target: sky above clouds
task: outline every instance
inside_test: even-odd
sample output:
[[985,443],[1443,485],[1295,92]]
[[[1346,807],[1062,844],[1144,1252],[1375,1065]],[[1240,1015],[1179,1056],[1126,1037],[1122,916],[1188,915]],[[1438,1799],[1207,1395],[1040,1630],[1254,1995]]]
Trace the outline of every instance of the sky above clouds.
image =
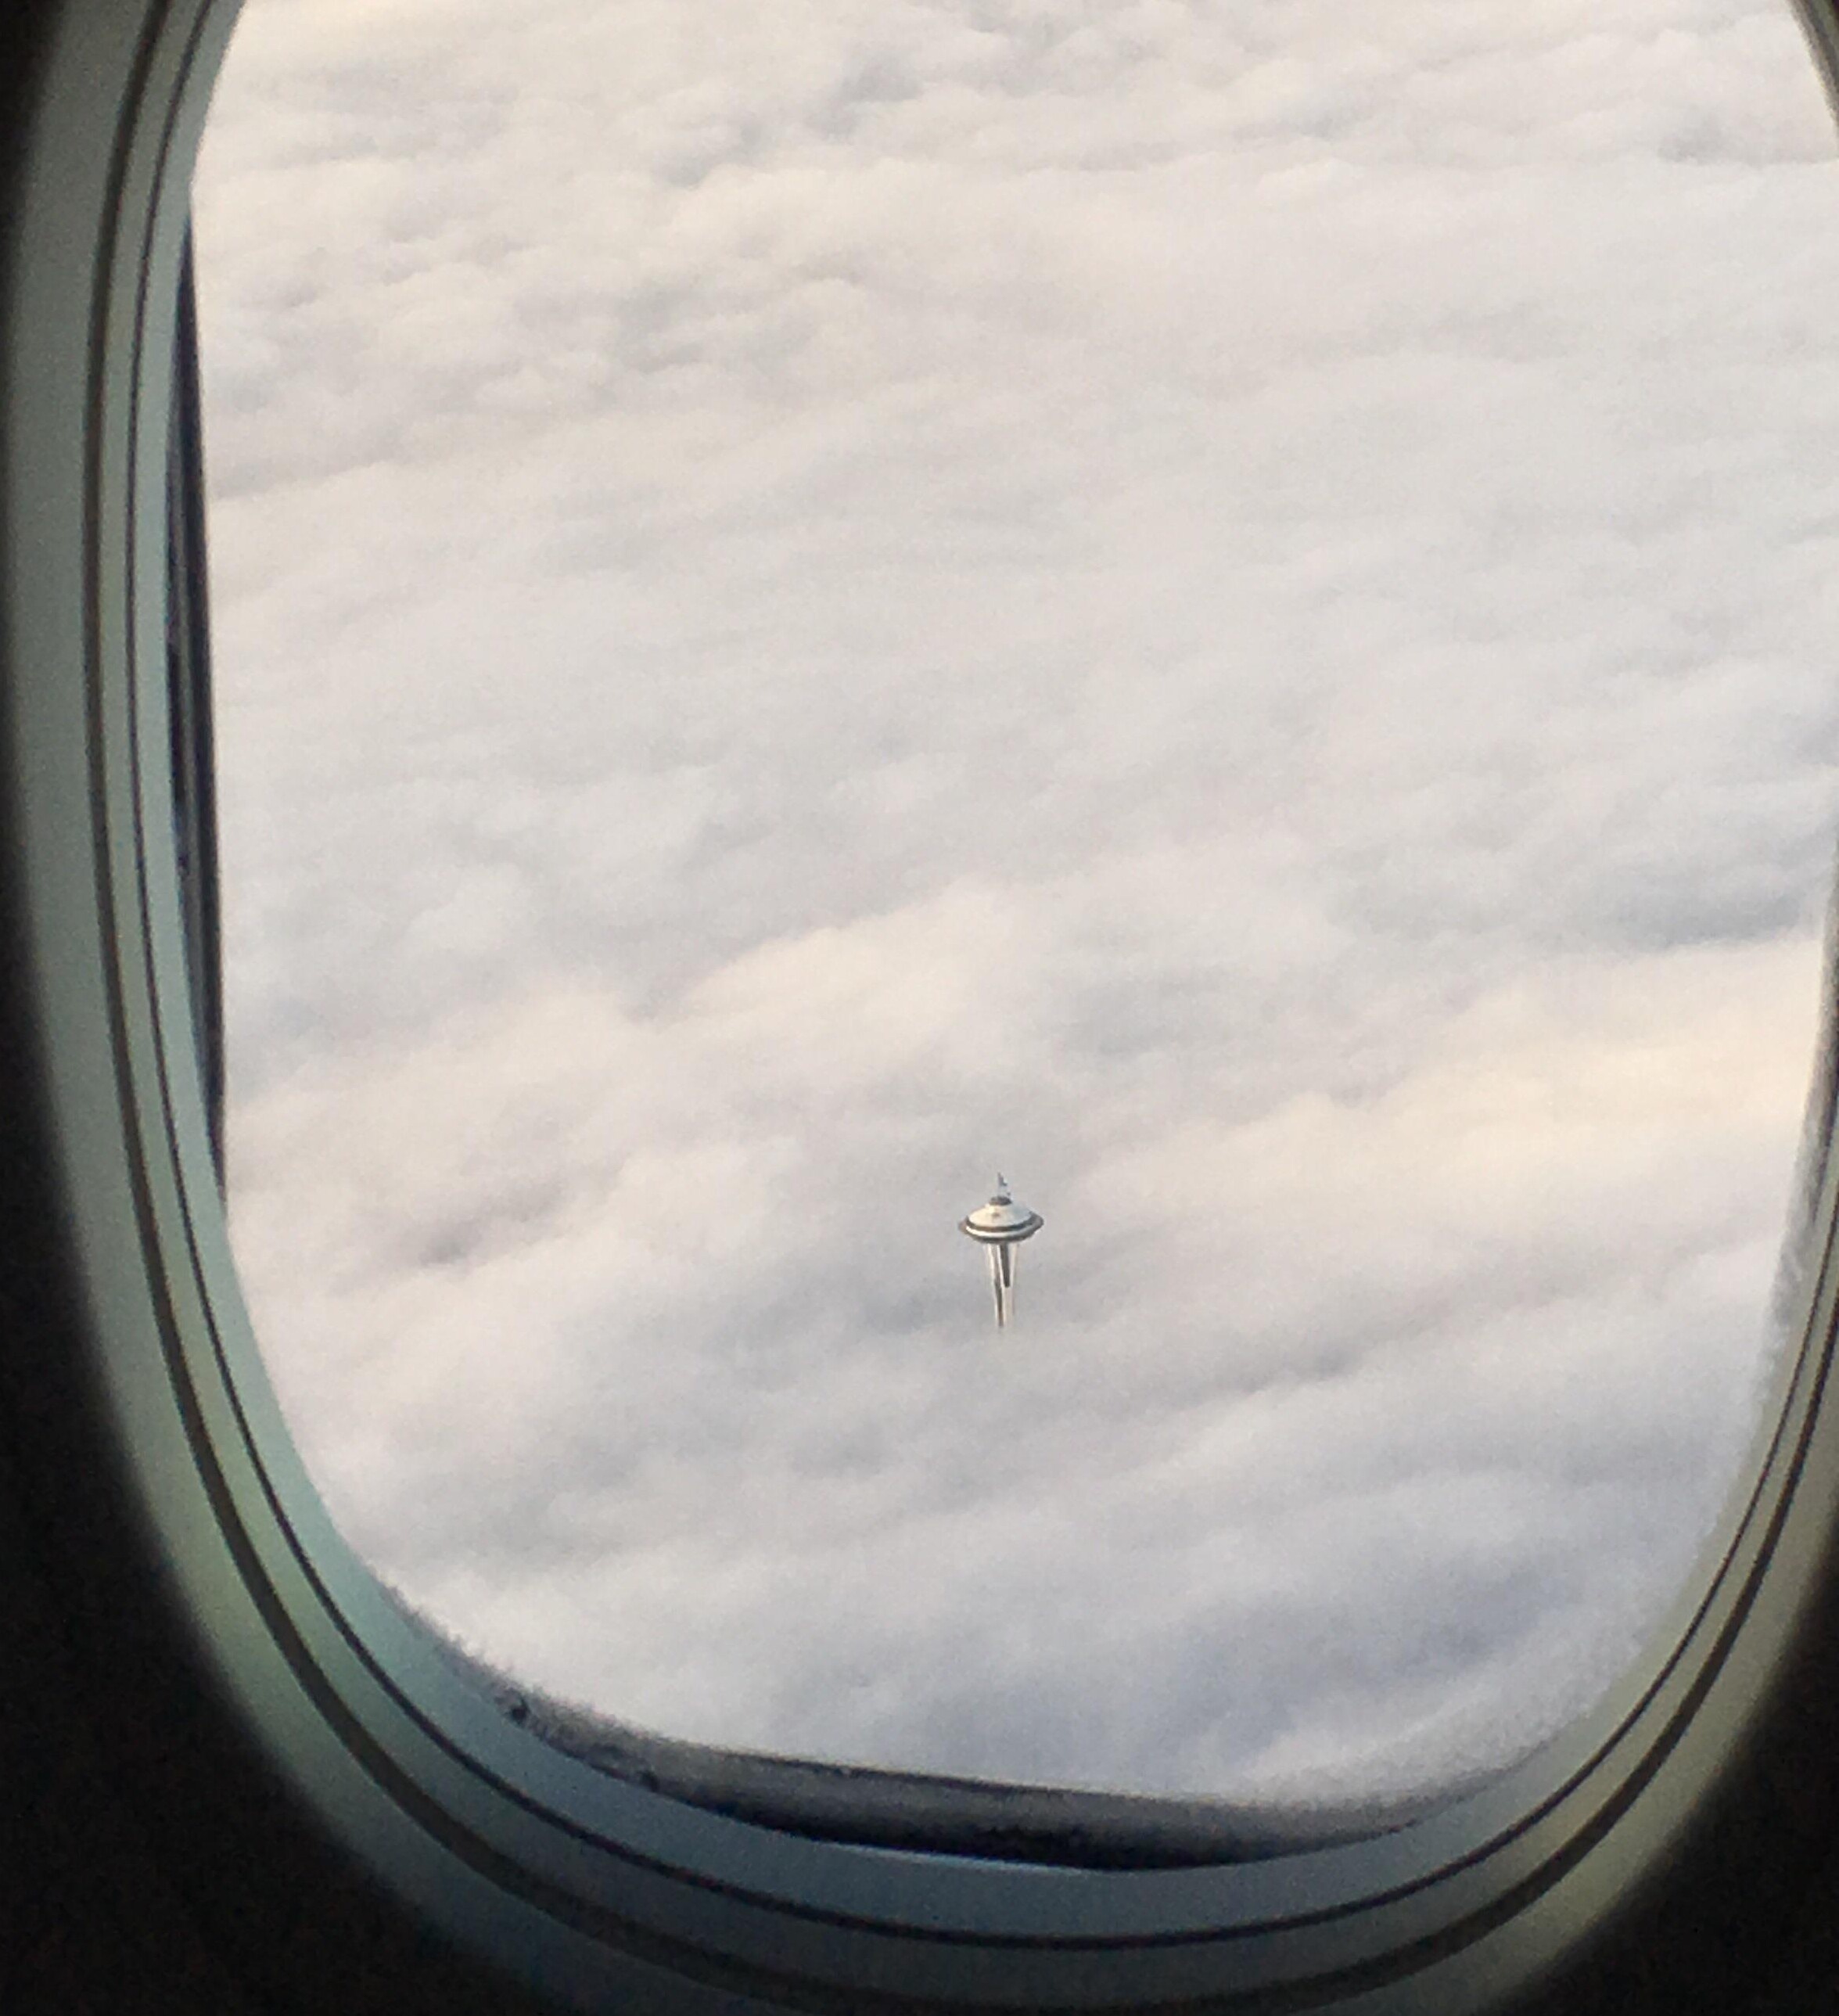
[[[232,1232],[275,1385],[331,1510],[380,1573],[468,1643],[547,1688],[673,1736],[818,1758],[1128,1791],[1305,1799],[1445,1784],[1520,1753],[1596,1697],[1675,1597],[1736,1473],[1772,1359],[1769,1308],[1816,1028],[1839,711],[1823,649],[1839,625],[1839,190],[1830,114],[1784,0],[1404,0],[1359,18],[1318,2],[530,0],[249,0],[218,93],[196,183],[224,851]],[[982,1256],[954,1228],[1002,1169],[1046,1226],[1022,1251],[1015,1327],[995,1334]]]

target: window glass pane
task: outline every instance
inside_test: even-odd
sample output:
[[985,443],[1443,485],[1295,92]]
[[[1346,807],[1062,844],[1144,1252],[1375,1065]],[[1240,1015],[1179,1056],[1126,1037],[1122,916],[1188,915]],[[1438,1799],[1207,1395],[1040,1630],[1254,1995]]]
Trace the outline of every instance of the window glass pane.
[[[1451,1785],[1520,1752],[1599,1696],[1676,1595],[1736,1474],[1780,1334],[1777,1267],[1815,1026],[1834,794],[1839,208],[1828,117],[1790,12],[1777,0],[1075,5],[251,0],[218,93],[197,182],[222,810],[232,1236],[273,1376],[315,1475],[351,1539],[415,1604],[534,1684],[675,1736],[816,1758],[1119,1790],[1302,1799]],[[1026,1243],[964,1236],[1003,1174]],[[1013,1320],[997,1328],[991,1265],[1014,1265]]]

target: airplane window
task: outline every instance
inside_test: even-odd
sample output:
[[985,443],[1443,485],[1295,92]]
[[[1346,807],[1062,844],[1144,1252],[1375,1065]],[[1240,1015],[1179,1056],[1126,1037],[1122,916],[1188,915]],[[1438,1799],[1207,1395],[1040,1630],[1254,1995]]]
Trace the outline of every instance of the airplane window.
[[567,0],[506,12],[250,0],[217,91],[196,184],[223,876],[228,1200],[239,1267],[286,1417],[338,1525],[405,1601],[536,1696],[699,1744],[975,1779],[1295,1806],[1441,1795],[1512,1762],[1592,1705],[1678,1603],[1750,1448],[1805,1289],[1792,1220],[1834,840],[1834,704],[1821,655],[1839,546],[1820,362],[1839,304],[1831,118],[1782,0],[1388,7],[1359,23],[1318,5],[789,4],[668,10]]

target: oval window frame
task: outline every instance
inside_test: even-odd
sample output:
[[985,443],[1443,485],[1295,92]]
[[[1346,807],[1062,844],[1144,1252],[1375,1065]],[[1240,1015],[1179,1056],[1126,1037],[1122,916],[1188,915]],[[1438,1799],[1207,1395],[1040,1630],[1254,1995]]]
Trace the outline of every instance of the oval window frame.
[[[168,567],[174,345],[192,159],[235,6],[225,0],[16,0],[0,311],[7,443],[3,484],[5,1017],[17,1075],[4,1219],[21,1346],[8,1364],[16,1493],[41,1578],[105,1726],[119,1784],[214,1940],[275,1993],[351,2009],[712,2007],[738,1994],[776,2007],[1312,2009],[1480,2015],[1520,2007],[1676,2009],[1737,1967],[1760,1979],[1775,1927],[1829,1847],[1839,1808],[1839,1406],[1830,1378],[1838,1287],[1833,1158],[1818,1155],[1804,1327],[1744,1499],[1656,1655],[1582,1725],[1487,1787],[1385,1834],[1225,1867],[1106,1870],[920,1855],[794,1836],[611,1780],[509,1722],[444,1665],[327,1522],[276,1409],[238,1291],[218,1190],[174,807]],[[1839,33],[1826,0],[1803,16],[1830,92]],[[1830,1084],[1822,1085],[1815,1133],[1830,1140]]]

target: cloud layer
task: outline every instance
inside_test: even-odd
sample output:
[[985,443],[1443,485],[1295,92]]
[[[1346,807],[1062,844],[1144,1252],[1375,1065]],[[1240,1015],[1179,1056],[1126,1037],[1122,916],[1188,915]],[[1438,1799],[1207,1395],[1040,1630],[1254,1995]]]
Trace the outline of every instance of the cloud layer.
[[[1839,197],[1828,118],[1787,9],[1734,0],[1393,8],[1359,27],[1316,5],[585,6],[253,1],[230,55],[198,181],[225,857],[233,1233],[276,1384],[329,1502],[354,1542],[418,1603],[539,1683],[672,1734],[829,1759],[1143,1791],[1307,1797],[1440,1782],[1512,1755],[1595,1697],[1681,1586],[1747,1442],[1770,1363],[1766,1313],[1813,1038],[1838,708],[1819,651],[1839,611],[1839,383],[1823,362],[1839,298]],[[952,1229],[1000,1165],[1048,1225],[1023,1255],[1017,1329],[992,1335],[980,1257]]]

